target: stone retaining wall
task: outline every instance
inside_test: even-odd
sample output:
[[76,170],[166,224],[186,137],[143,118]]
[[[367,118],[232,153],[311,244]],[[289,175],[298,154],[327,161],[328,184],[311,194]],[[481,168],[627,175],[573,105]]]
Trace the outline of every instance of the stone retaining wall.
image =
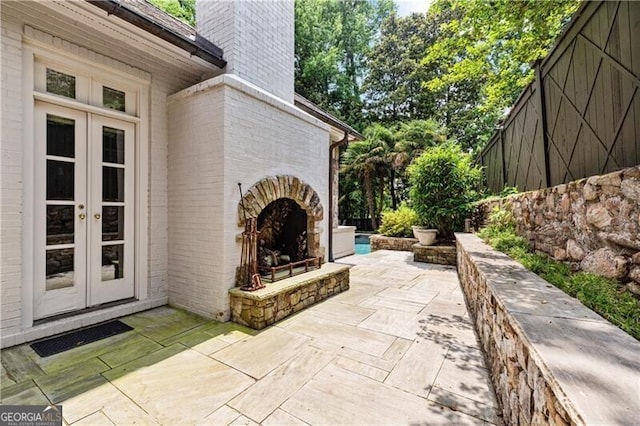
[[439,245],[426,246],[416,243],[412,247],[414,257],[413,261],[420,262],[455,266],[457,262],[456,257],[456,246],[437,246]]
[[381,235],[371,235],[370,238],[371,251],[380,250],[410,251],[412,251],[412,246],[418,242],[418,240],[414,238],[389,237]]
[[635,424],[640,410],[640,357],[640,343],[574,299],[565,294],[505,255],[495,251],[471,234],[457,234],[458,272],[465,297],[481,343],[487,355],[491,378],[503,411],[504,423],[509,425],[528,424],[537,425],[558,424]]
[[320,269],[297,276],[272,283],[267,283],[265,288],[252,292],[243,291],[236,287],[229,290],[231,302],[231,321],[256,329],[262,329],[301,310],[329,297],[349,289],[349,266],[327,263]]
[[534,249],[549,254],[557,260],[571,262],[575,268],[620,280],[631,290],[640,294],[640,166],[604,175],[596,176],[549,188],[514,195],[504,199],[487,202],[482,205],[485,216],[496,204],[512,212],[516,220],[518,233],[527,238]]

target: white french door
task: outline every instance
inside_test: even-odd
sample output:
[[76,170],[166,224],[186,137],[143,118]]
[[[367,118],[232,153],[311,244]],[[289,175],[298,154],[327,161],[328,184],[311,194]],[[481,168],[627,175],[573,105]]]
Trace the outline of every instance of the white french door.
[[36,138],[35,163],[35,222],[34,315],[36,319],[52,316],[134,296],[134,237],[135,125],[125,121],[38,101],[35,108],[35,134]]

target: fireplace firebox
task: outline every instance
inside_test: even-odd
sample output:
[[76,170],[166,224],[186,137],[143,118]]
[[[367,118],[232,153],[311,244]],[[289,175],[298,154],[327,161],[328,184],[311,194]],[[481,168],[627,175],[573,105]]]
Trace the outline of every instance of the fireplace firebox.
[[259,233],[258,261],[260,267],[272,267],[299,261],[307,258],[307,213],[294,201],[287,198],[282,198],[268,204],[258,216],[257,225]]
[[286,198],[280,198],[267,205],[258,216],[257,224],[258,232],[258,266],[263,279],[271,282],[301,273],[320,267],[319,258],[309,257],[307,245],[307,213],[293,200]]

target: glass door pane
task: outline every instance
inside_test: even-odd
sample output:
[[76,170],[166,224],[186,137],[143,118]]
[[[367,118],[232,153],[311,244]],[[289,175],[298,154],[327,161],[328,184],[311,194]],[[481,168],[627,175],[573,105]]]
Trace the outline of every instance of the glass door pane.
[[47,247],[46,252],[46,291],[69,287],[74,285],[75,218],[73,205],[48,205],[46,207],[46,243]]
[[134,205],[133,198],[134,178],[133,159],[135,151],[134,125],[114,119],[94,116],[93,171],[93,197],[94,224],[92,228],[96,233],[92,240],[92,266],[94,270],[90,291],[91,304],[103,303],[133,296],[133,223]]
[[35,168],[36,218],[37,227],[34,234],[36,262],[34,266],[35,281],[34,294],[34,310],[36,319],[86,307],[86,222],[85,218],[86,190],[86,114],[77,111],[43,103],[37,103],[35,117],[36,155]]
[[75,193],[74,189],[75,167],[75,120],[68,118],[47,113],[46,126],[46,162],[47,166],[46,179],[46,195],[47,201],[46,228],[47,232],[46,245],[46,291],[74,286],[74,209]]
[[124,235],[125,213],[129,207],[125,205],[125,174],[129,174],[125,169],[125,130],[102,125],[102,222],[101,281],[106,281],[124,278],[123,264],[124,260],[124,244],[114,244],[118,242],[124,243]]
[[118,244],[114,245],[102,246],[102,259],[101,282],[124,278],[124,272],[122,267],[124,264],[124,244]]
[[[74,185],[75,163],[75,120],[47,113],[47,212],[46,291],[74,286],[74,235],[73,213],[75,197]],[[69,203],[49,204],[59,200]]]

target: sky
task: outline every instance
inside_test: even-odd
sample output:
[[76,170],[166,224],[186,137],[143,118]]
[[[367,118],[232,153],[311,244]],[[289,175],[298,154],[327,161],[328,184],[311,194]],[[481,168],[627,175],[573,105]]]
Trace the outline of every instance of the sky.
[[413,13],[423,13],[427,11],[429,6],[433,0],[396,0],[396,4],[398,5],[398,16],[407,16]]

